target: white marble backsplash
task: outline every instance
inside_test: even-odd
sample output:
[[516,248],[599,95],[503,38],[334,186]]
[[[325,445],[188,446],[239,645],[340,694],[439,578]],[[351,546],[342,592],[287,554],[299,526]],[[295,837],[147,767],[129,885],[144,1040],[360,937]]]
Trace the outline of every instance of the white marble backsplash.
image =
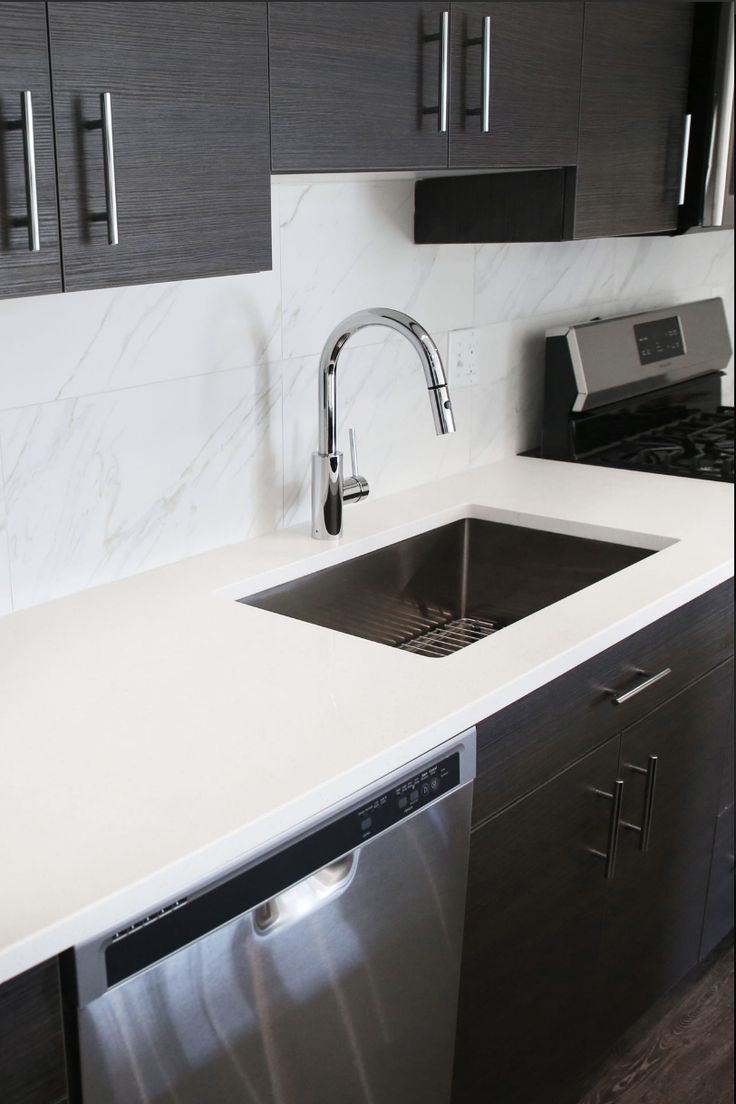
[[[724,298],[733,334],[733,231],[676,237],[551,244],[415,247],[412,240],[413,182],[405,179],[367,180],[352,177],[337,181],[274,181],[273,188],[274,271],[255,275],[0,301],[0,614],[309,518],[309,457],[316,444],[317,357],[330,330],[347,314],[362,307],[386,305],[412,313],[430,330],[445,355],[449,331],[474,326],[479,332],[480,370],[477,385],[452,389],[458,433],[436,438],[420,365],[406,341],[374,328],[355,337],[340,362],[339,405],[343,448],[351,424],[358,432],[362,472],[379,496],[523,450],[536,442],[540,420],[545,329],[550,325],[718,294]],[[732,402],[733,369],[723,394]]]

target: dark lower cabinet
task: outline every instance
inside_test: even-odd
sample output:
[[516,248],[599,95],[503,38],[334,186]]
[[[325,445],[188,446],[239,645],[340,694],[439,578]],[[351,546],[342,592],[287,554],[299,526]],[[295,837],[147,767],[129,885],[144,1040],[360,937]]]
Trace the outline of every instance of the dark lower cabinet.
[[[271,267],[271,243],[266,4],[257,2],[52,2],[48,6],[65,289],[69,290],[255,271]],[[109,93],[107,115],[101,98]]]
[[654,233],[677,229],[694,7],[694,3],[608,0],[588,0],[585,5],[574,238],[587,238]]
[[[542,2],[526,0],[522,2],[453,2],[451,6],[452,26],[452,103],[449,164],[451,168],[544,167],[575,165],[577,156],[583,4],[578,2]],[[483,128],[483,107],[487,112],[487,132]],[[484,51],[488,52],[488,65],[484,67]]]
[[[601,956],[601,978],[605,997],[598,1012],[603,1040],[615,1039],[698,962],[713,844],[713,828],[729,726],[733,665],[732,660],[694,683],[623,734],[620,774],[625,786],[618,863],[615,880],[611,883]],[[641,827],[646,816],[647,774],[652,756],[657,757],[654,799],[651,809],[651,835],[648,850],[641,851],[641,834],[625,825]]]
[[595,970],[606,904],[605,862],[590,851],[606,852],[612,809],[612,803],[594,791],[610,792],[617,769],[620,739],[615,737],[545,785],[473,831],[471,841],[468,894],[453,1092],[453,1104],[549,1104],[570,1099],[568,1080],[580,1070],[582,1056],[592,1057],[591,1015],[600,989]]
[[[452,1104],[576,1104],[592,1074],[622,1033],[727,933],[733,923],[733,806],[720,807],[730,791],[733,661],[732,583],[711,591],[478,725],[478,760]],[[617,706],[614,698],[645,671],[661,677]],[[612,798],[622,796],[618,816]]]
[[[11,2],[0,1],[0,296],[20,296],[61,290],[58,219],[46,19],[46,5],[40,2]],[[35,241],[31,224],[38,217]]]
[[58,968],[57,959],[52,959],[33,968],[0,986],[0,1101],[4,1104],[66,1104],[67,1091]]

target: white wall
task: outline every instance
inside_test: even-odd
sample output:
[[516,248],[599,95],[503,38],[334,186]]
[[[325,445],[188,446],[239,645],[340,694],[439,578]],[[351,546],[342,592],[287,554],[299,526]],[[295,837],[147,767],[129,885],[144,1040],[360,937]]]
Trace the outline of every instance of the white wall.
[[413,182],[405,179],[366,181],[353,178],[332,182],[274,182],[274,268],[272,273],[0,302],[0,612],[17,609],[307,518],[309,457],[316,443],[317,359],[326,335],[345,314],[362,307],[384,305],[408,311],[429,328],[444,354],[449,330],[473,326],[480,329],[480,379],[474,387],[453,390],[458,431],[453,437],[435,438],[420,365],[403,339],[374,329],[356,336],[342,358],[339,385],[340,426],[358,430],[362,470],[379,496],[520,450],[535,443],[540,410],[544,330],[550,324],[722,293],[733,320],[733,232],[670,238],[504,246],[416,246],[412,244]]

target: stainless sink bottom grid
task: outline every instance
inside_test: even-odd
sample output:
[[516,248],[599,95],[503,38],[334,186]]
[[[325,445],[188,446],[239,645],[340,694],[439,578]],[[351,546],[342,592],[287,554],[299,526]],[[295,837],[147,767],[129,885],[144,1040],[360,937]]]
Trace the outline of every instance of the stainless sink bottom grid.
[[484,619],[471,617],[462,617],[435,626],[413,639],[397,645],[400,649],[428,657],[444,657],[487,637],[502,627],[500,623]]

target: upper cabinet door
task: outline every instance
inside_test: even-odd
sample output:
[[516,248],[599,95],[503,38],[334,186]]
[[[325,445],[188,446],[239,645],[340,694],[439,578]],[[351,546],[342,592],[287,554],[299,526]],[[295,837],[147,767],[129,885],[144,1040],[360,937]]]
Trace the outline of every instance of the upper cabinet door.
[[48,4],[65,286],[68,290],[255,271],[271,267],[266,5],[262,3],[121,2],[53,2]]
[[449,165],[454,168],[573,166],[577,159],[577,146],[583,6],[581,2],[532,2],[452,3],[452,116]]
[[677,227],[694,4],[688,3],[620,2],[616,0],[598,0],[586,3],[575,224],[574,237],[583,238],[671,231]]
[[[449,3],[443,3],[389,2],[277,2],[269,4],[272,168],[274,172],[379,170],[447,167],[448,121],[439,117],[440,100],[449,105],[449,41],[441,32],[442,22],[449,24]],[[443,82],[442,57],[444,50],[446,61]]]
[[45,4],[36,2],[0,2],[0,295],[15,296],[61,290],[54,154]]

